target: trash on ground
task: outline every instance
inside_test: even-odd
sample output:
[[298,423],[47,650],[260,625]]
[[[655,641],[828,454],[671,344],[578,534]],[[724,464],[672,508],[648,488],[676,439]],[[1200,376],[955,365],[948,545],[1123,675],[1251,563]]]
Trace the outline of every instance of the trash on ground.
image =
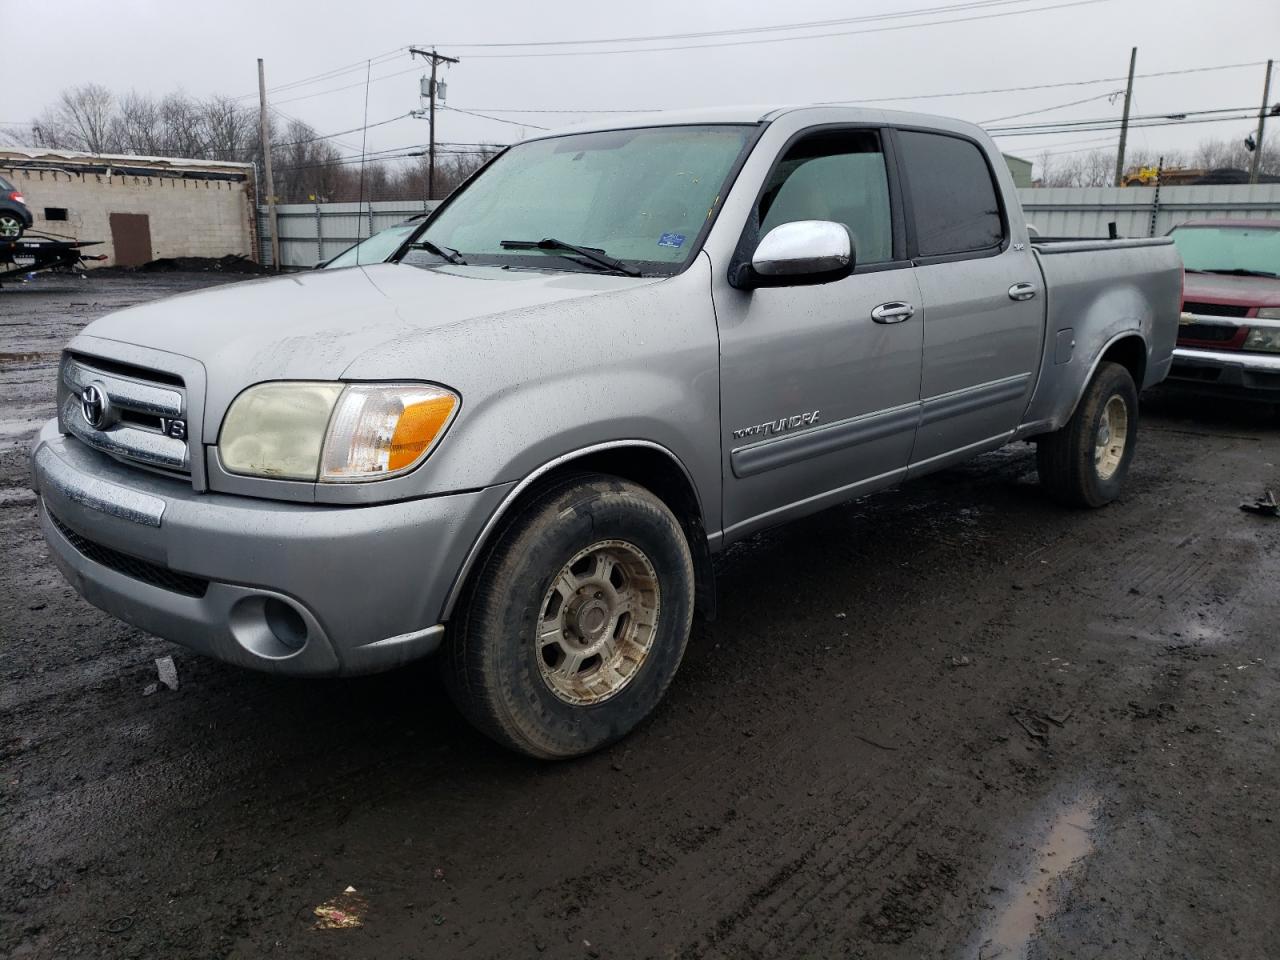
[[313,912],[317,919],[315,929],[342,929],[357,928],[363,926],[363,917],[368,905],[364,897],[359,894],[354,887],[348,886],[341,894],[315,907]]
[[171,655],[155,659],[159,682],[172,691],[176,691],[179,685],[175,663]]
[[1267,489],[1263,495],[1251,503],[1242,503],[1239,508],[1244,511],[1272,517],[1280,517],[1280,505],[1273,490]]

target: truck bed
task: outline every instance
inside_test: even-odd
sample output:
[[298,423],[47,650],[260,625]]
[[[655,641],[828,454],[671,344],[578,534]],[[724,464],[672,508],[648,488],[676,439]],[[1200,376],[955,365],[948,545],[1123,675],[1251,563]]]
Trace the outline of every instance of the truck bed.
[[1076,401],[1092,374],[1097,361],[1110,346],[1128,337],[1141,337],[1145,344],[1139,390],[1149,387],[1166,378],[1171,363],[1181,307],[1182,261],[1169,238],[1047,240],[1032,241],[1046,289],[1045,347],[1039,377],[1020,432],[1023,437],[1056,430],[1070,417]]

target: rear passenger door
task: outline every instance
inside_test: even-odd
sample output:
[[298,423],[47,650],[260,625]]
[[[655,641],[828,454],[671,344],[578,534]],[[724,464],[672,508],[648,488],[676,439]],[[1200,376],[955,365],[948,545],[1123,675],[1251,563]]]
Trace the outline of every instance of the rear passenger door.
[[964,136],[931,130],[897,129],[894,134],[904,186],[909,251],[920,292],[924,331],[920,424],[911,460],[913,471],[935,467],[1005,441],[1018,424],[1030,396],[1042,351],[1044,304],[1043,282],[1037,262],[1026,244],[1012,242],[1009,221],[991,159],[979,143]]

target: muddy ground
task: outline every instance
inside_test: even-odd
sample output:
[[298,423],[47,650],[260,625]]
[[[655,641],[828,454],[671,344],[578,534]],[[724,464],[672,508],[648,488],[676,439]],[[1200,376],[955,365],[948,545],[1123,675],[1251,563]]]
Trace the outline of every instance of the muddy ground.
[[[660,713],[624,743],[583,761],[545,765],[507,754],[469,730],[445,700],[431,664],[360,681],[288,681],[219,665],[118,623],[74,596],[51,564],[38,532],[23,446],[52,407],[55,354],[77,327],[113,308],[226,279],[174,274],[133,278],[52,278],[0,291],[0,854],[0,954],[12,957],[482,957],[1262,958],[1280,956],[1280,591],[1280,522],[1242,513],[1237,504],[1280,482],[1280,420],[1271,410],[1162,394],[1145,397],[1142,443],[1124,498],[1101,512],[1073,512],[1048,504],[1035,485],[1033,448],[1024,445],[760,536],[730,551],[720,566],[721,620],[692,648]],[[316,907],[332,901],[363,918],[360,928],[317,929]],[[163,655],[175,657],[181,687],[144,696]]]

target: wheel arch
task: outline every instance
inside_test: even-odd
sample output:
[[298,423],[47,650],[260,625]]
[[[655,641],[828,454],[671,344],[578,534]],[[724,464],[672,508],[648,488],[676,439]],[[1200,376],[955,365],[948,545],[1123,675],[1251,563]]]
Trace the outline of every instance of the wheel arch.
[[530,473],[511,490],[486,522],[467,554],[446,598],[440,619],[445,622],[451,617],[482,555],[498,533],[506,516],[521,503],[536,495],[545,484],[567,474],[585,472],[606,474],[630,481],[648,489],[672,510],[684,530],[694,562],[696,592],[695,607],[708,621],[715,617],[716,599],[712,557],[704,521],[705,514],[698,489],[686,465],[670,449],[651,441],[635,439],[607,442],[579,449],[548,461]]
[[1140,393],[1143,388],[1148,362],[1148,351],[1146,342],[1140,334],[1133,332],[1120,336],[1109,343],[1104,349],[1090,375],[1090,380],[1096,372],[1098,364],[1105,361],[1115,362],[1126,368],[1133,379],[1136,388]]
[[1067,423],[1074,414],[1103,362],[1115,362],[1125,367],[1133,378],[1136,390],[1142,392],[1148,359],[1148,350],[1146,341],[1140,333],[1131,329],[1117,334],[1107,341],[1097,355],[1075,394],[1070,407],[1057,426]]

